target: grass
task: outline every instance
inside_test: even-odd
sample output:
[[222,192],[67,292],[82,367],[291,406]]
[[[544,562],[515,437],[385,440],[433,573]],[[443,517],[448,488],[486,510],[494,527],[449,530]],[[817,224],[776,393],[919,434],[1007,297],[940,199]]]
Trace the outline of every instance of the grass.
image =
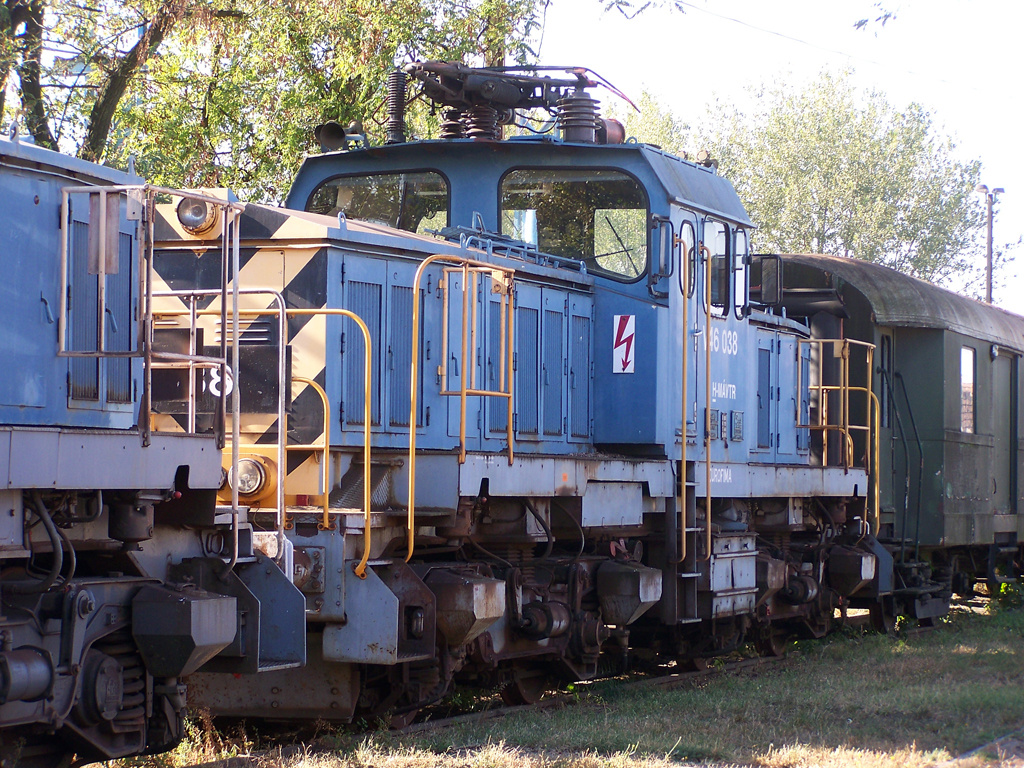
[[[940,763],[1024,727],[1024,610],[1002,609],[983,616],[961,606],[945,622],[944,630],[904,639],[849,632],[822,641],[794,643],[789,663],[711,678],[692,688],[675,690],[628,689],[609,681],[587,687],[576,705],[559,710],[533,711],[406,736],[381,731],[355,736],[337,731],[317,741],[317,752],[277,758],[267,763],[295,768],[505,768],[657,768],[687,764],[751,765],[773,768],[924,766]],[[211,740],[197,732],[162,765],[185,765],[201,761],[195,753]],[[991,765],[999,760],[999,754],[980,752],[962,764],[968,768]],[[214,751],[225,755],[223,744]]]

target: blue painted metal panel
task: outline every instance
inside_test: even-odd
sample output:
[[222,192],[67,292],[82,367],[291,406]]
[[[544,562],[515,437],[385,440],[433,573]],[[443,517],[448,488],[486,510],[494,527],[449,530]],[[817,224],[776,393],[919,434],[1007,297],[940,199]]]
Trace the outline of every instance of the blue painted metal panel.
[[[468,368],[473,363],[463,359],[462,343],[463,323],[463,302],[465,283],[462,273],[457,271],[447,273],[444,278],[445,284],[441,291],[448,296],[447,314],[444,319],[447,342],[447,351],[443,348],[441,335],[436,336],[436,342],[444,359],[443,364],[445,373],[444,388],[450,392],[461,392],[463,377],[467,377],[466,386],[469,387],[472,373]],[[461,405],[459,396],[450,395],[442,398],[447,412],[448,436],[455,438],[460,435]],[[467,418],[466,433],[467,441],[472,440],[475,448],[479,435],[469,426],[475,423],[470,417],[471,409],[477,405],[477,398],[467,398]],[[471,302],[466,305],[467,327],[472,314]],[[469,348],[469,339],[467,335],[467,355]]]
[[796,460],[797,443],[796,420],[798,409],[798,401],[796,389],[798,360],[796,339],[792,334],[779,332],[776,337],[776,351],[778,378],[776,391],[777,399],[776,434],[776,460],[782,463],[790,463]]
[[751,460],[759,462],[774,462],[777,448],[778,392],[777,386],[778,380],[777,335],[774,329],[757,328],[755,332],[757,355],[757,389],[756,394],[758,421],[757,441],[751,450]]
[[759,345],[757,352],[757,448],[769,449],[772,445],[771,401],[772,397],[771,362],[771,352],[769,348]]
[[[374,426],[380,425],[381,349],[382,298],[387,264],[381,260],[359,259],[346,259],[345,307],[360,316],[368,327],[371,339],[372,369],[371,419]],[[364,372],[365,346],[362,335],[355,327],[348,325],[343,332],[342,358],[345,372],[342,404],[345,424],[362,427],[364,423]]]
[[[657,343],[658,308],[647,300],[638,300],[613,291],[598,291],[595,296],[594,347],[594,378],[593,440],[599,444],[652,444],[656,443],[658,393],[656,382],[658,374]],[[615,373],[625,358],[627,343],[619,344],[619,360],[612,360],[619,331],[615,321],[616,315],[633,317],[635,332],[629,351],[633,372]]]
[[[486,382],[489,390],[500,391],[502,384],[501,372],[505,370],[506,381],[509,374],[508,367],[502,358],[507,341],[503,342],[503,330],[501,320],[501,305],[498,296],[492,296],[487,303],[487,347],[485,355]],[[505,433],[507,428],[507,401],[499,398],[489,398],[486,405],[488,433]]]
[[413,290],[411,286],[390,285],[390,303],[387,314],[389,327],[388,334],[389,340],[387,352],[388,400],[388,424],[393,427],[409,427],[410,399],[411,327],[413,304]]
[[589,440],[591,431],[592,336],[591,329],[591,302],[575,296],[570,299],[570,330],[569,345],[570,349],[569,386],[569,440]]
[[[132,335],[134,308],[135,265],[134,238],[129,234],[121,232],[119,236],[119,268],[116,274],[107,275],[106,308],[108,313],[107,324],[106,349],[110,351],[128,351],[132,349],[134,340]],[[129,358],[111,358],[106,361],[107,387],[107,402],[124,404],[132,402],[131,366]]]
[[[76,351],[96,350],[98,342],[96,320],[96,306],[98,298],[98,277],[89,274],[88,255],[89,226],[88,219],[75,219],[75,213],[83,207],[88,214],[88,202],[85,196],[78,196],[72,203],[80,201],[83,205],[73,208],[69,254],[69,265],[71,273],[69,283],[69,305],[68,318],[70,329],[70,349]],[[74,400],[99,401],[99,359],[73,358],[69,361],[71,390],[70,397]]]
[[[130,428],[136,423],[132,400],[142,374],[139,360],[98,364],[93,360],[84,360],[72,366],[57,354],[57,322],[60,304],[59,254],[62,240],[87,255],[89,208],[87,197],[79,196],[75,204],[76,223],[68,233],[58,230],[61,188],[97,182],[127,184],[140,182],[137,178],[43,149],[0,139],[0,163],[4,163],[0,184],[5,204],[0,210],[0,268],[5,278],[0,287],[0,354],[7,367],[7,374],[0,378],[0,424],[62,426],[77,428]],[[90,281],[69,281],[70,298],[70,312],[83,319],[82,334],[76,339],[74,325],[68,327],[68,348],[95,349],[96,323],[96,278],[93,274]],[[114,288],[108,299],[108,349],[123,349],[122,334],[131,348],[138,332],[132,302],[123,302],[117,276],[110,275],[107,286]],[[120,219],[123,251],[126,237],[134,240],[134,223],[128,223],[123,204]],[[88,400],[73,400],[69,382]],[[108,382],[107,367],[114,371]]]
[[[800,379],[801,385],[799,394],[800,402],[799,423],[810,424],[810,391],[809,387],[810,377],[811,349],[809,345],[800,347],[800,359],[799,363],[801,367]],[[797,430],[797,451],[806,454],[810,448],[810,430],[805,428]]]
[[554,310],[546,308],[553,302],[549,292],[545,291],[542,340],[543,345],[541,371],[541,380],[543,407],[543,435],[548,436],[560,436],[563,431],[563,387],[565,380],[564,373],[566,362],[563,350],[564,342],[564,294],[560,294],[555,298],[563,302],[563,306]]
[[517,293],[515,340],[515,425],[517,439],[535,438],[539,431],[540,369],[540,289],[532,286],[523,286]]

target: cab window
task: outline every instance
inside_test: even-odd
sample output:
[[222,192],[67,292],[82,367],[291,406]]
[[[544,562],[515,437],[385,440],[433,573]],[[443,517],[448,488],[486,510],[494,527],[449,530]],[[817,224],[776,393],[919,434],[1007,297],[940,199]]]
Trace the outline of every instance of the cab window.
[[743,230],[737,230],[735,236],[735,248],[733,278],[734,285],[733,300],[735,315],[739,320],[744,317],[748,300],[748,256],[749,250],[747,238],[747,233]]
[[411,173],[392,173],[334,177],[321,183],[311,195],[305,209],[310,212],[333,215],[343,211],[347,218],[357,219],[418,233],[439,229],[448,225],[449,193],[446,180],[437,172],[415,172]]
[[722,222],[708,220],[705,224],[705,245],[710,254],[710,297],[712,314],[719,316],[724,316],[728,313],[730,305],[730,286],[732,273],[728,243],[728,226]]
[[585,262],[589,271],[625,282],[635,281],[647,272],[648,250],[648,210],[646,196],[636,180],[622,172],[598,169],[523,169],[510,172],[502,179],[500,193],[500,220],[502,233],[535,246],[542,252]]
[[697,278],[697,250],[693,224],[689,221],[683,221],[680,227],[680,241],[681,245],[680,258],[685,264],[685,269],[679,269],[680,292],[685,294],[692,298]]

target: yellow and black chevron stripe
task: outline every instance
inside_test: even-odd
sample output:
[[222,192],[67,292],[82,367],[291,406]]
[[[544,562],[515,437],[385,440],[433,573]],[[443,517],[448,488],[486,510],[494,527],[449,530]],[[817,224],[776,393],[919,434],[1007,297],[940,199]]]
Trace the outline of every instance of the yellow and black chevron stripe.
[[[239,221],[240,247],[239,289],[263,289],[281,292],[287,308],[323,308],[327,301],[327,230],[322,217],[294,213],[248,204]],[[275,460],[280,428],[277,419],[277,317],[269,315],[258,317],[240,317],[240,383],[244,413],[239,424],[244,450]],[[288,445],[321,445],[325,437],[323,406],[318,394],[308,385],[292,381],[292,377],[310,379],[325,386],[326,316],[319,315],[290,316],[286,322],[289,364],[288,381],[291,386],[287,429]],[[219,241],[195,238],[178,223],[173,206],[159,206],[154,228],[154,293],[169,290],[215,290],[220,287],[221,253]],[[321,494],[322,472],[319,451],[288,451],[285,489],[288,496]],[[203,314],[198,320],[207,354],[217,352],[220,336],[220,296],[208,296],[196,302]],[[158,329],[188,329],[187,303],[180,297],[161,297],[155,308],[167,318]],[[186,413],[176,412],[154,415],[154,428],[184,430]],[[238,302],[246,310],[272,309],[272,296],[242,294]],[[201,398],[210,389],[207,385],[194,395]],[[229,274],[229,291],[237,277]]]

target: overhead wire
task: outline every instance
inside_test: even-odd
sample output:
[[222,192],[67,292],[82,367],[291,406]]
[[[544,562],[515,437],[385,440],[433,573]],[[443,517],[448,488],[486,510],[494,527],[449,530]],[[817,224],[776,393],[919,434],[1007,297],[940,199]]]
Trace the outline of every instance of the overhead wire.
[[[726,14],[718,13],[683,0],[676,0],[677,5],[745,27],[755,31],[770,35],[824,52],[842,56],[852,60],[857,60],[875,66],[892,70],[892,65],[885,63],[860,55],[823,46],[801,38],[781,32],[756,25]],[[922,77],[948,85],[963,85],[942,78],[938,78],[931,74],[908,69],[902,69],[908,74],[918,77]]]

